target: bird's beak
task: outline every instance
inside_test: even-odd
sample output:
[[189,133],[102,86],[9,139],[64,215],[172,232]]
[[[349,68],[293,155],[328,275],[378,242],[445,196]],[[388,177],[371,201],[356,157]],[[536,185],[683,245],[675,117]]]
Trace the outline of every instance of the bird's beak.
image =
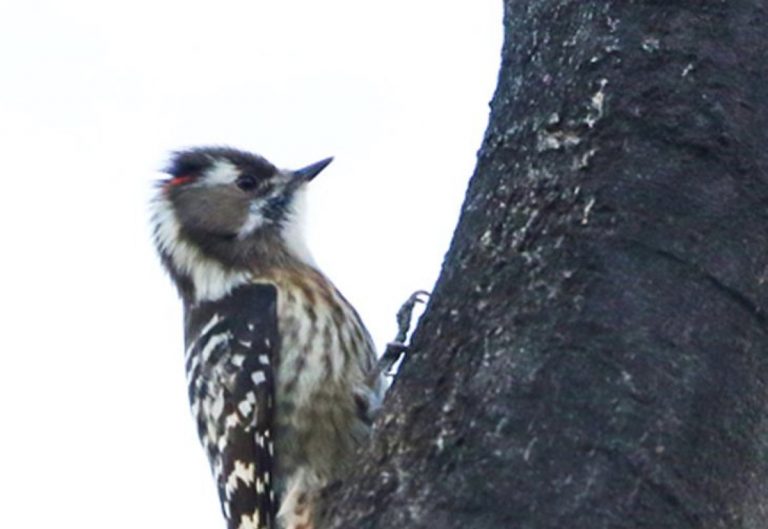
[[333,161],[333,156],[294,171],[293,175],[300,183],[311,181],[315,177],[326,167]]

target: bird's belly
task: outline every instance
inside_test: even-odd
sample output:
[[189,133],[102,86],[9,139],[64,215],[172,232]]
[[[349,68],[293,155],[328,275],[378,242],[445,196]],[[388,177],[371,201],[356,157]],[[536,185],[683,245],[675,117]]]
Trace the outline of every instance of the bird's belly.
[[357,445],[366,437],[369,428],[360,416],[358,401],[361,395],[369,395],[372,391],[367,387],[366,376],[374,354],[368,341],[356,339],[366,335],[353,327],[357,321],[347,320],[340,326],[332,316],[332,309],[315,311],[311,314],[302,314],[303,305],[298,303],[291,307],[282,306],[278,317],[281,340],[276,386],[276,455],[279,477],[287,478],[298,469],[309,469],[324,482],[337,477],[344,471]]

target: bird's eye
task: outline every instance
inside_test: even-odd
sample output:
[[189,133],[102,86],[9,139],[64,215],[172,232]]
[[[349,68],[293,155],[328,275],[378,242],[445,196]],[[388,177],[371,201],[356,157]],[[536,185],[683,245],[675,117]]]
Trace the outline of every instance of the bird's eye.
[[236,183],[239,188],[245,191],[250,191],[256,188],[257,182],[254,177],[245,175],[246,176],[241,176],[237,179]]

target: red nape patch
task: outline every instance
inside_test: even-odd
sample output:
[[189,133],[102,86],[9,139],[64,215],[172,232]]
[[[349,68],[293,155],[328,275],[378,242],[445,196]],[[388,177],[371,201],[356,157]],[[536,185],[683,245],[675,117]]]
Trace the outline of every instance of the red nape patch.
[[177,176],[168,181],[168,185],[171,186],[176,186],[184,184],[190,182],[195,178],[191,176]]

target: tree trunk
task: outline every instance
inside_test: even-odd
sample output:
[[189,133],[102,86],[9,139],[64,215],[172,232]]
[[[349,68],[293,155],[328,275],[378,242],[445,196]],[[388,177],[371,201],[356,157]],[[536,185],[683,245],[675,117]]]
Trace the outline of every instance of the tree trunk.
[[488,128],[455,235],[427,310],[413,338],[412,351],[386,401],[374,441],[355,475],[329,494],[333,505],[325,526],[336,529],[649,528],[768,528],[768,19],[765,1],[505,0],[503,60]]

